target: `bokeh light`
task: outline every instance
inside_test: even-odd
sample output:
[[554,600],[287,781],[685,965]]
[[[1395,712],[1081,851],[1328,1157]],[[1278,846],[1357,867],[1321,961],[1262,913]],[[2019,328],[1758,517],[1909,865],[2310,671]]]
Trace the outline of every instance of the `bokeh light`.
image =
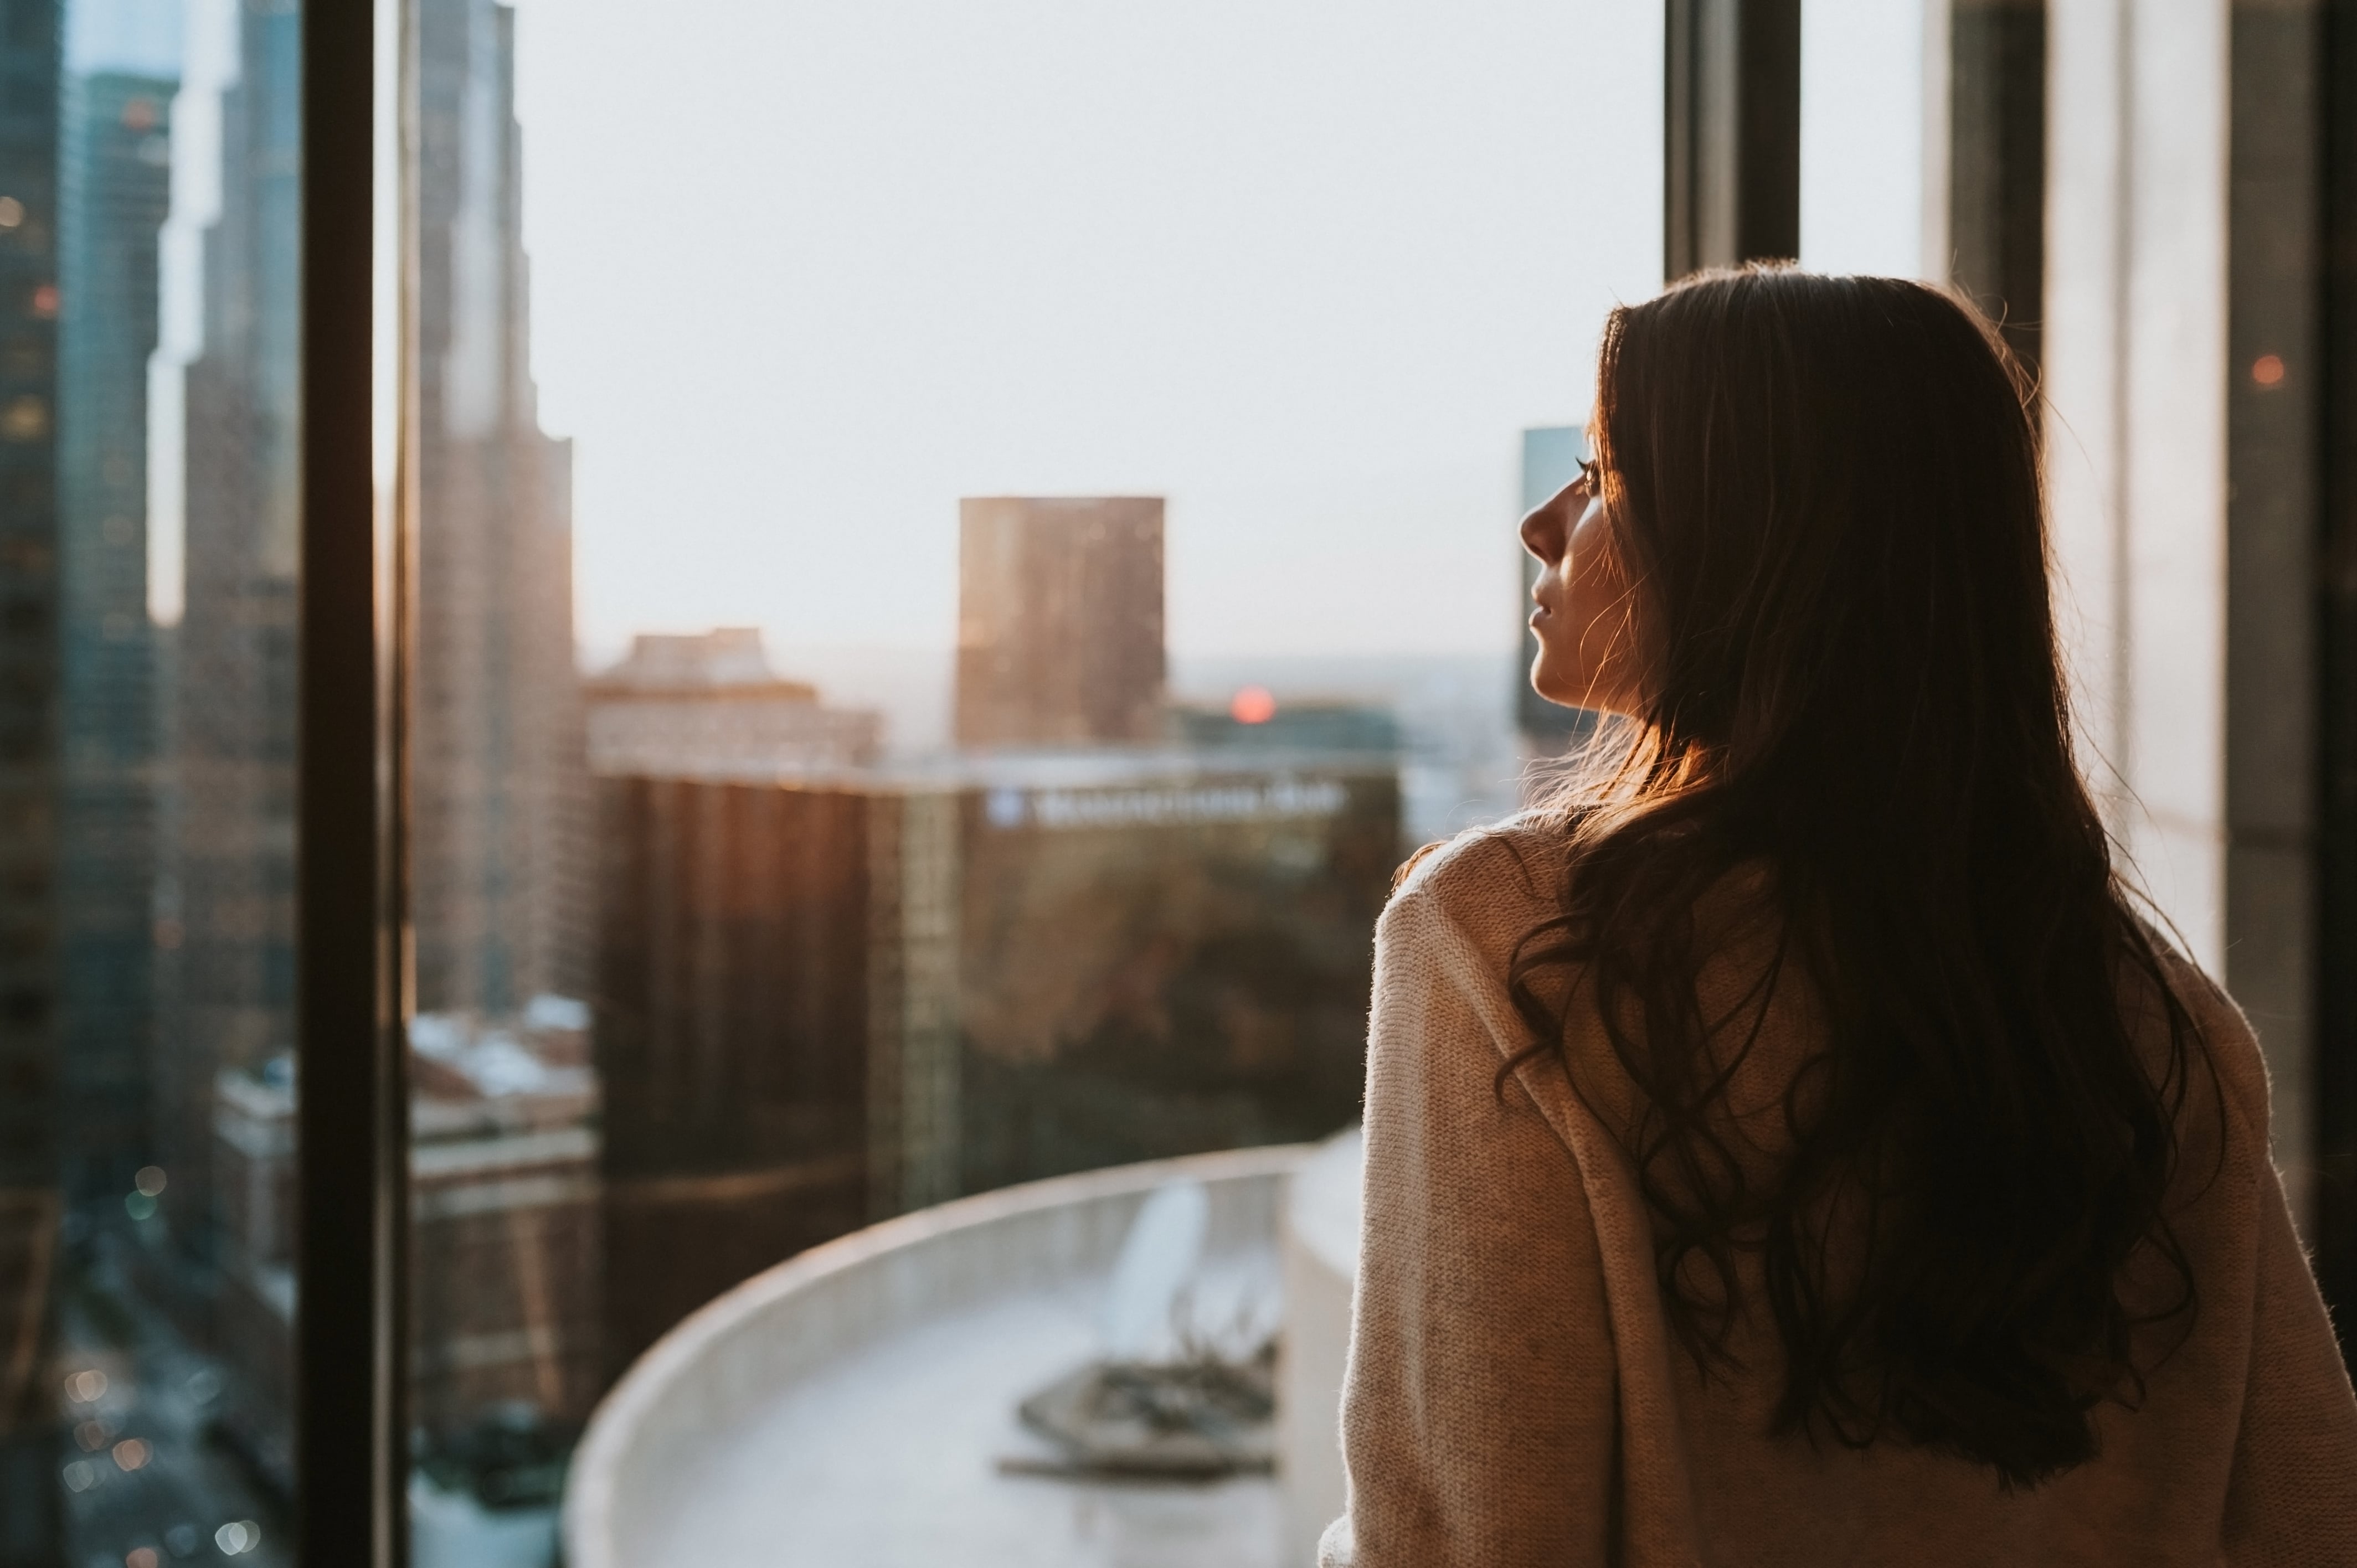
[[1237,723],[1251,725],[1265,724],[1275,715],[1277,705],[1273,694],[1265,688],[1254,685],[1243,687],[1234,694],[1230,707],[1231,715]]

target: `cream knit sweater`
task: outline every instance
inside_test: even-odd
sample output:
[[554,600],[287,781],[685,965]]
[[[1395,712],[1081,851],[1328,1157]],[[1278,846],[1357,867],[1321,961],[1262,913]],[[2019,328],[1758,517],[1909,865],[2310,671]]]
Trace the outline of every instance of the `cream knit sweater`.
[[[1773,1327],[1746,1321],[1732,1344],[1749,1371],[1704,1380],[1670,1332],[1660,1305],[1647,1219],[1631,1166],[1605,1123],[1634,1102],[1607,1088],[1592,1115],[1553,1056],[1518,1069],[1501,1101],[1491,1086],[1501,1062],[1530,1040],[1504,985],[1513,944],[1549,913],[1557,851],[1536,827],[1520,822],[1466,835],[1422,858],[1379,925],[1365,1120],[1364,1230],[1341,1421],[1351,1501],[1320,1544],[1322,1568],[1573,1568],[1577,1565],[2357,1564],[2357,1405],[2267,1152],[2267,1084],[2254,1036],[2233,1004],[2190,964],[2177,963],[2174,983],[2217,1063],[2207,1118],[2189,1105],[2182,1163],[2216,1179],[2187,1193],[2175,1224],[2196,1272],[2201,1304],[2191,1334],[2154,1372],[2141,1410],[2101,1409],[2101,1457],[2033,1491],[2006,1493],[1986,1468],[1889,1442],[1861,1450],[1767,1434],[1778,1366]],[[1761,1079],[1736,1082],[1730,1099],[1762,1108],[1806,1047],[1806,1025],[1770,1016]],[[1625,1084],[1600,1038],[1586,1048],[1573,1031],[1585,1082]]]

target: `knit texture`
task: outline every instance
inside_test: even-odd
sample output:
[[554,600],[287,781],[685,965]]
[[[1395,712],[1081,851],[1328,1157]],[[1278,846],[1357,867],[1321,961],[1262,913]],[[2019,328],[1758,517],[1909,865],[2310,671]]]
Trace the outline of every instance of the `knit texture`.
[[[1320,1544],[1320,1568],[1569,1568],[1581,1564],[1824,1567],[1839,1564],[2357,1564],[2357,1402],[2268,1154],[2266,1076],[2253,1034],[2233,1004],[2192,965],[2169,954],[2171,983],[2205,1039],[2215,1074],[2198,1074],[2180,1128],[2184,1177],[2170,1217],[2196,1273],[2199,1314],[2151,1376],[2140,1408],[2101,1407],[2098,1458],[2037,1489],[2006,1492],[1987,1468],[1889,1439],[1859,1449],[1769,1430],[1781,1373],[1780,1342],[1763,1311],[1745,1315],[1729,1340],[1740,1366],[1705,1376],[1674,1336],[1661,1305],[1646,1204],[1610,1122],[1631,1109],[1633,1093],[1589,1011],[1573,1006],[1569,1047],[1588,1098],[1577,1096],[1555,1052],[1522,1066],[1495,1091],[1500,1067],[1533,1038],[1508,997],[1507,969],[1517,942],[1553,910],[1560,845],[1527,822],[1464,835],[1415,865],[1380,921],[1367,1084],[1363,1231],[1341,1424],[1351,1501]],[[1734,1101],[1763,1106],[1814,1046],[1806,1010],[1779,1005],[1756,1050],[1764,1080],[1730,1086]],[[2158,1009],[2129,1005],[2140,1040],[2157,1029]]]

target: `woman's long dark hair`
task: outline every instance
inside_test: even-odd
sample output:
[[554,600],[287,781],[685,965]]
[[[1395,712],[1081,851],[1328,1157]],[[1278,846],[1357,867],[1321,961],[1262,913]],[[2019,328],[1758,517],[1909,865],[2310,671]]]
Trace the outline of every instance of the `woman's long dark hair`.
[[[1994,1467],[2005,1485],[2033,1486],[2093,1456],[2095,1406],[2142,1397],[2147,1323],[2191,1312],[2193,1277],[2163,1213],[2178,1161],[2177,1119],[2200,1041],[2114,871],[2104,829],[2078,772],[2050,603],[2038,440],[2027,382],[1985,321],[1942,292],[1903,281],[1756,268],[1704,275],[1612,317],[1603,338],[1594,430],[1611,533],[1638,597],[1649,698],[1624,727],[1616,772],[1564,801],[1563,911],[1523,942],[1511,983],[1545,1052],[1562,1050],[1584,1095],[1557,972],[1574,973],[1638,1095],[1628,1139],[1653,1217],[1658,1273],[1671,1322],[1706,1371],[1723,1362],[1743,1294],[1737,1259],[1754,1253],[1785,1360],[1776,1429],[1931,1445]],[[1730,1127],[1726,1095],[1770,1008],[1799,995],[1825,1044],[1782,1094],[1777,1156],[1764,1167]],[[1741,927],[1764,937],[1731,1015],[1701,983]],[[2158,1314],[2122,1298],[2126,1265],[2148,1247],[2169,1283]],[[2164,1058],[2139,1049],[2124,1005],[2166,1020]]]

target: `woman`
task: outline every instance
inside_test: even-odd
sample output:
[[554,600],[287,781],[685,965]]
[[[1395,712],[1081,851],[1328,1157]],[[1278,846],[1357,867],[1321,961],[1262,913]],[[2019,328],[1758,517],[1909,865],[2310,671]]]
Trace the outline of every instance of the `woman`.
[[1342,1424],[1351,1497],[1321,1556],[1361,1568],[1600,1564],[2357,1563],[2357,1405],[2268,1155],[2266,1071],[2235,1005],[2132,910],[2077,769],[2049,600],[2037,440],[2023,381],[1983,322],[1943,294],[1906,282],[1757,269],[1704,276],[1610,318],[1600,354],[1590,467],[1523,525],[1540,562],[1534,683],[1545,697],[1611,714],[1605,759],[1552,806],[1417,857],[1381,923],[1367,1093],[1364,1238]]

